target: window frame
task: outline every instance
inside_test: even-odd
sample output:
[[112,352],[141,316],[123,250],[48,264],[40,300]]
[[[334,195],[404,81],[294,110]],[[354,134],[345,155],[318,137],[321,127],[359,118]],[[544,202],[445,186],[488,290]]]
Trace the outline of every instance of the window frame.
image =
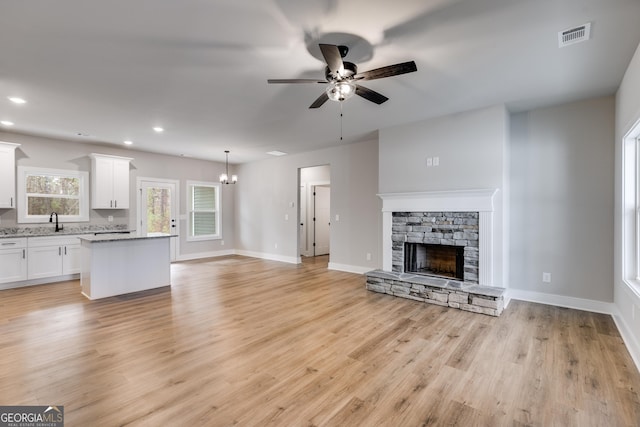
[[622,145],[622,195],[621,218],[622,223],[621,260],[622,280],[632,292],[640,298],[640,120],[638,120],[623,138]]
[[[187,202],[187,233],[186,240],[190,242],[197,241],[219,240],[222,239],[222,211],[221,184],[216,182],[196,181],[187,180],[186,184]],[[193,191],[194,187],[209,187],[215,189],[215,205],[218,209],[214,209],[216,220],[216,232],[213,234],[201,235],[197,236],[193,235],[193,214],[196,212],[193,208]]]
[[90,222],[89,207],[89,173],[85,171],[46,168],[27,166],[18,166],[17,183],[17,223],[48,223],[51,215],[29,215],[27,211],[28,204],[27,201],[28,194],[26,190],[27,175],[45,175],[79,179],[79,193],[78,197],[79,205],[79,215],[59,215],[58,221],[71,222]]

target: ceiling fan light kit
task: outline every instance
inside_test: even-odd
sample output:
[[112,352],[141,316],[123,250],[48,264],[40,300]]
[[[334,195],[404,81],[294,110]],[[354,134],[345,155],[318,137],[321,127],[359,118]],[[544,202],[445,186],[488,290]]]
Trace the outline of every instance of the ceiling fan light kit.
[[356,84],[350,81],[341,81],[339,82],[330,82],[326,90],[327,95],[330,100],[335,101],[343,101],[352,97],[356,92]]
[[381,104],[389,99],[384,95],[358,84],[359,81],[379,79],[417,71],[416,63],[412,61],[383,67],[361,73],[357,73],[357,66],[351,62],[343,61],[349,50],[347,46],[327,44],[319,44],[320,50],[327,65],[325,71],[325,81],[310,79],[269,79],[268,84],[297,83],[314,83],[329,84],[324,92],[311,104],[309,108],[319,108],[328,100],[341,102],[351,97],[355,94],[377,104]]

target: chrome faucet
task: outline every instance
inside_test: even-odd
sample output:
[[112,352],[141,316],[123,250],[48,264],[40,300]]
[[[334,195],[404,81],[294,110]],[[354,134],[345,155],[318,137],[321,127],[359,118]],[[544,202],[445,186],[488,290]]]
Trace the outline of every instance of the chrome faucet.
[[56,222],[55,231],[55,232],[59,232],[59,231],[63,230],[63,225],[60,225],[59,227],[58,218],[58,213],[54,212],[52,212],[50,216],[49,222],[53,222],[53,215],[55,215],[56,219],[55,224]]

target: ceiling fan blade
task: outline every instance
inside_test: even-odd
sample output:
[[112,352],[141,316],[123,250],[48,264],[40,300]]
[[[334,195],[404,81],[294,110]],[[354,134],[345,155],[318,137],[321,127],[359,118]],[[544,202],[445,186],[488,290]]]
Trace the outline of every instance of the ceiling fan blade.
[[268,79],[268,84],[279,84],[300,83],[320,83],[325,84],[327,83],[326,79],[325,81],[321,81],[316,79]]
[[417,71],[416,65],[414,61],[408,61],[410,62],[401,63],[393,65],[387,66],[356,74],[354,77],[355,80],[371,80],[389,77],[403,74]]
[[320,49],[330,71],[339,75],[343,74],[344,68],[342,58],[338,46],[334,45],[324,44],[319,44]]
[[377,104],[381,104],[388,100],[389,98],[377,92],[365,87],[360,85],[356,85],[356,94],[368,100]]
[[310,105],[310,109],[314,108],[318,108],[320,107],[329,99],[327,94],[328,93],[324,92]]

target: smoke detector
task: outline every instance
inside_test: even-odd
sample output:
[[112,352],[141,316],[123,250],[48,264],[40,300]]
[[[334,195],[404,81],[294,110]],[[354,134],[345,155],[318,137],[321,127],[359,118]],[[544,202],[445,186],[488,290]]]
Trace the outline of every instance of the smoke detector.
[[558,40],[560,48],[570,45],[586,41],[590,38],[591,23],[588,23],[558,32]]

